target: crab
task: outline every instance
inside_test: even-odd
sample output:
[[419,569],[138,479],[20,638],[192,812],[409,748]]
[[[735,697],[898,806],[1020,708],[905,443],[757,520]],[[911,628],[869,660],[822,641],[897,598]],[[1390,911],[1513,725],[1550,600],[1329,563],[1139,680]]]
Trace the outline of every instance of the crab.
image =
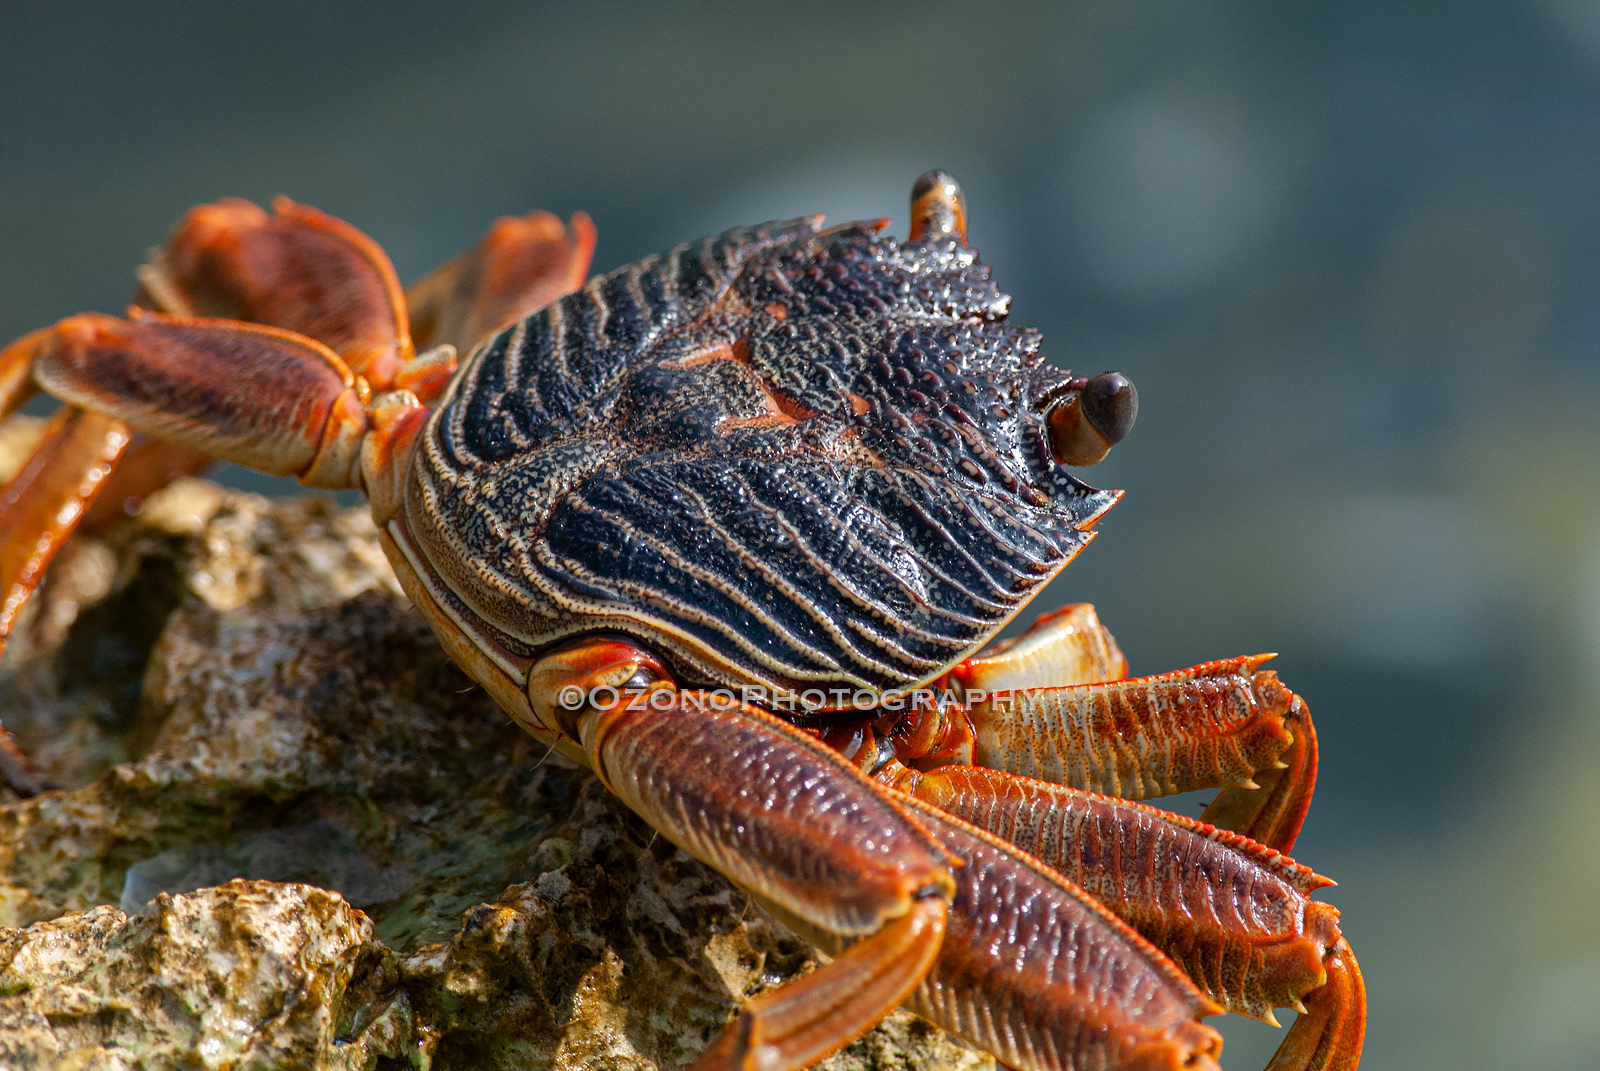
[[[0,353],[0,407],[9,414],[39,387],[65,402],[36,453],[0,499],[0,636],[6,635],[64,539],[216,457],[319,487],[364,491],[400,583],[448,652],[531,735],[583,764],[663,837],[721,872],[832,958],[812,974],[746,1001],[695,1066],[773,1071],[812,1065],[904,1004],[1016,1069],[1215,1068],[1222,1038],[1201,1019],[1226,1010],[1270,1021],[1277,1006],[1300,1012],[1270,1065],[1274,1069],[1356,1068],[1365,1024],[1364,984],[1333,907],[1310,896],[1329,881],[1289,858],[1316,780],[1316,735],[1305,703],[1251,655],[1138,679],[1090,605],[1066,606],[1007,642],[993,639],[1085,545],[1119,494],[1088,487],[1071,470],[1098,462],[1132,426],[1138,397],[1124,376],[1075,377],[1044,362],[1037,332],[1007,323],[1008,303],[967,241],[965,197],[949,175],[930,171],[913,185],[910,235],[898,242],[881,221],[822,227],[821,216],[733,229],[584,282],[595,238],[587,216],[501,219],[475,248],[403,291],[382,249],[350,224],[280,198],[271,213],[238,199],[194,208],[145,267],[127,317],[83,313],[21,338]],[[1143,799],[1220,788],[1200,821],[1161,811]],[[30,791],[24,757],[10,755],[11,783]]]

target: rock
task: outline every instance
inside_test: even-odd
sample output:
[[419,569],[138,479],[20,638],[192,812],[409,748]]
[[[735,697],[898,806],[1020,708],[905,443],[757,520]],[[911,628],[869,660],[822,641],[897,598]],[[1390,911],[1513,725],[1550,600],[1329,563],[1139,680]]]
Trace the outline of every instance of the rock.
[[[445,655],[399,592],[364,509],[341,511],[326,497],[273,502],[182,480],[104,538],[75,540],[0,667],[0,715],[58,789],[0,807],[0,925],[0,1020],[0,1067],[649,1068],[686,1066],[746,997],[814,968],[815,955],[720,876],[662,840],[582,771],[528,739]],[[950,1067],[989,1063],[903,1011],[826,1063],[829,1068]]]
[[335,894],[310,886],[237,881],[187,897],[162,896],[133,918],[106,906],[0,934],[0,992],[10,994],[0,1001],[0,1067],[144,1067],[265,1068],[338,1066],[335,1028],[341,999],[372,940],[372,921]]

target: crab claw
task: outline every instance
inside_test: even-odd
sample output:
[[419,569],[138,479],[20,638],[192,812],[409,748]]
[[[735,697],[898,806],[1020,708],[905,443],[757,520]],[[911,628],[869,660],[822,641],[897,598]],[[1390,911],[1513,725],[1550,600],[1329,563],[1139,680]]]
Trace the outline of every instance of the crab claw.
[[960,245],[967,245],[967,214],[965,198],[960,186],[952,176],[941,170],[931,170],[923,174],[914,182],[911,193],[911,223],[908,241],[915,242],[930,238],[954,237]]
[[1138,409],[1138,394],[1132,382],[1118,372],[1106,372],[1087,381],[1081,390],[1072,392],[1050,410],[1047,421],[1051,449],[1058,463],[1076,466],[1093,465],[1104,459],[1112,447],[1125,438],[1135,422]]

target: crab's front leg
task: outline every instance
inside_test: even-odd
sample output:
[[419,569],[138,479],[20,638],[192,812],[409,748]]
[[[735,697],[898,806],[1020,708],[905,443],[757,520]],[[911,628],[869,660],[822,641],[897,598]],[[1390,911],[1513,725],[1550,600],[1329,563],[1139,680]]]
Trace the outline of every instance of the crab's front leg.
[[1123,655],[1088,604],[1079,604],[1040,618],[1026,634],[957,665],[945,679],[966,701],[954,708],[925,706],[895,728],[896,754],[908,765],[923,769],[962,762],[1134,800],[1209,788],[1222,789],[1203,816],[1206,821],[1232,830],[1288,854],[1309,808],[1317,770],[1317,739],[1306,703],[1261,666],[1270,654],[1220,660],[1165,674],[1128,679]]
[[768,713],[708,693],[676,690],[660,662],[627,640],[589,638],[543,657],[528,673],[528,691],[536,718],[575,745],[609,788],[673,843],[726,874],[838,958],[812,975],[746,1003],[736,1020],[704,1052],[698,1068],[801,1068],[859,1036],[902,1000],[1020,1069],[1059,1071],[1082,1067],[1211,1068],[1221,1040],[1195,1019],[1217,1009],[1146,942],[1066,881],[981,830],[878,786],[833,750]]

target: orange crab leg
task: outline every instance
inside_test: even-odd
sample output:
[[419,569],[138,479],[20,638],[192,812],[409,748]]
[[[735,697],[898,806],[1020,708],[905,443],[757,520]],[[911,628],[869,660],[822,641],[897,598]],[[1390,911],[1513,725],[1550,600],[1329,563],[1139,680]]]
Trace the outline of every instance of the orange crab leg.
[[58,323],[36,352],[34,376],[43,387],[67,402],[117,417],[142,432],[274,475],[294,475],[313,486],[360,487],[356,446],[365,427],[365,383],[355,379],[339,357],[312,339],[279,329],[219,320],[135,312],[135,319],[123,320],[98,314],[81,314]]
[[1201,815],[1202,821],[1237,832],[1284,853],[1291,851],[1308,812],[1316,782],[1318,753],[1316,732],[1305,703],[1298,697],[1285,717],[1285,723],[1293,734],[1293,743],[1276,759],[1282,768],[1258,770],[1254,776],[1259,787],[1255,789],[1236,786],[1224,787]]
[[1014,639],[997,642],[953,668],[948,677],[966,693],[977,690],[986,692],[1068,686],[1113,681],[1127,677],[1126,657],[1089,603],[1070,604],[1036,619],[1026,632]]
[[65,408],[52,419],[38,449],[0,495],[0,587],[4,600],[0,607],[0,640],[10,634],[23,603],[42,578],[44,571],[102,485],[111,468],[126,447],[129,437],[126,427],[112,417]]
[[866,779],[848,761],[776,717],[713,693],[679,692],[665,678],[663,664],[626,639],[583,639],[544,657],[529,673],[530,700],[540,722],[582,741],[583,753],[608,787],[673,842],[731,877],[771,906],[777,915],[839,957],[805,980],[750,1002],[697,1067],[799,1067],[856,1037],[901,1000],[1019,1067],[1037,1071],[1089,1066],[1211,1067],[1221,1039],[1195,1019],[1219,1011],[1149,943],[1042,864],[976,828]]
[[548,655],[530,670],[530,699],[542,722],[555,725],[575,743],[608,789],[671,841],[808,926],[849,939],[862,939],[851,951],[807,978],[750,1004],[702,1056],[699,1068],[800,1068],[867,1031],[920,984],[939,949],[952,887],[947,853],[921,824],[830,749],[771,715],[714,694],[677,691],[659,661],[626,640],[590,637]]
[[[43,578],[48,565],[73,532],[86,508],[92,503],[130,438],[126,426],[112,417],[65,408],[53,418],[38,448],[0,495],[0,602],[0,651],[15,628],[22,607]],[[33,796],[43,789],[27,761],[4,730],[0,728],[0,774],[20,795]]]
[[406,292],[415,342],[422,347],[449,343],[463,356],[486,337],[578,288],[587,276],[596,241],[596,229],[587,214],[577,211],[565,227],[555,214],[535,210],[523,216],[498,218],[474,248],[444,264],[410,286]]
[[1225,788],[1213,806],[1216,823],[1246,833],[1279,850],[1290,850],[1308,806],[1317,768],[1315,738],[1304,702],[1260,666],[1270,655],[1221,660],[1158,676],[1057,687],[1006,687],[1008,677],[1037,677],[1038,666],[1024,665],[1007,671],[966,662],[952,670],[948,679],[964,688],[966,707],[914,709],[889,730],[898,760],[923,771],[952,764],[971,764],[1130,799],[1142,799],[1203,788]]
[[820,971],[744,1003],[736,1019],[700,1054],[693,1071],[755,1067],[803,1067],[833,1052],[871,1027],[881,1015],[904,1001],[923,980],[941,946],[949,905],[937,895],[916,900],[905,914],[885,924],[876,934],[853,945]]
[[1324,957],[1339,937],[1336,909],[1307,895],[1333,883],[1279,853],[1235,833],[1140,804],[980,768],[959,766],[901,776],[899,787],[1036,855],[1070,880],[1093,892],[1098,900],[1177,961],[1202,988],[1231,1011],[1270,1022],[1272,1007],[1298,1006],[1300,997],[1321,984]]
[[1327,982],[1307,997],[1305,1011],[1301,1013],[1269,1063],[1265,1071],[1355,1071],[1359,1064],[1366,1020],[1366,1004],[1364,984],[1359,966],[1347,943],[1341,938],[1326,961]]
[[924,774],[905,772],[898,785],[918,799],[969,822],[1040,858],[1070,881],[1092,892],[1097,900],[1155,944],[1212,997],[1234,1012],[1273,1023],[1272,1008],[1286,1006],[1303,1011],[1272,1066],[1299,1071],[1357,1065],[1364,1030],[1365,1000],[1358,967],[1338,928],[1338,910],[1306,895],[1333,883],[1273,850],[1237,834],[1143,805],[975,767],[951,767]]
[[1121,651],[1088,604],[1076,604],[1040,617],[1022,636],[995,644],[953,668],[942,683],[958,690],[973,707],[970,718],[949,710],[922,710],[893,728],[894,749],[903,762],[921,769],[968,762],[1136,800],[1196,788],[1224,786],[1203,817],[1208,823],[1238,832],[1285,854],[1290,851],[1308,810],[1316,779],[1318,743],[1305,701],[1282,686],[1273,673],[1255,671],[1269,656],[1224,660],[1161,676],[1128,680]]
[[895,793],[966,864],[954,872],[957,887],[943,949],[936,964],[907,1006],[1015,1068],[1042,1071],[1090,1067],[1215,1069],[1222,1042],[1216,1031],[1196,1020],[1221,1011],[1151,945],[1075,885],[1017,847],[920,800]]
[[414,356],[404,296],[388,257],[370,237],[342,220],[281,197],[274,200],[272,216],[251,202],[232,197],[192,209],[174,230],[166,246],[139,273],[142,303],[169,314],[247,321],[282,328],[314,339],[336,352],[354,374],[363,376],[379,393],[390,388],[399,369]]
[[[1310,720],[1302,701],[1279,682],[1275,673],[1257,670],[1268,655],[1216,661],[1173,673],[1107,683],[1002,694],[975,703],[968,715],[973,734],[973,764],[1130,799],[1141,799],[1204,788],[1228,787],[1253,793],[1261,787],[1253,778],[1258,771],[1276,770],[1296,737],[1291,725]],[[1311,785],[1290,780],[1285,785],[1298,803],[1280,811],[1274,847],[1289,848],[1298,830]]]

